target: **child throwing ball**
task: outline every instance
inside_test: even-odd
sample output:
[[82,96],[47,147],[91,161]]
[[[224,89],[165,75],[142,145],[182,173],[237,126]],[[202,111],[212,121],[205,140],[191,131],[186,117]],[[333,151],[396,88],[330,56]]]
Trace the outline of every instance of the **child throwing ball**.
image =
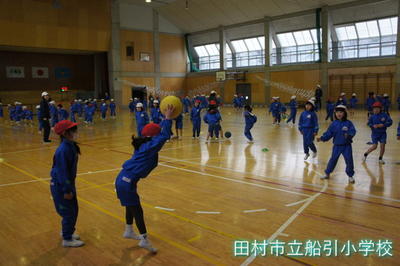
[[[140,240],[139,245],[141,247],[147,249],[153,253],[157,253],[157,249],[153,247],[148,239],[144,218],[139,196],[137,192],[137,184],[141,178],[146,178],[152,170],[156,168],[158,163],[158,153],[169,138],[172,124],[172,115],[175,108],[170,105],[165,112],[165,118],[160,125],[153,123],[148,124],[142,128],[141,137],[132,136],[132,144],[134,148],[134,152],[132,158],[126,161],[122,166],[122,170],[118,175],[115,182],[117,195],[121,203],[125,208],[126,214],[126,222],[125,231],[122,237],[133,239]],[[136,235],[132,227],[134,218],[140,235]]]

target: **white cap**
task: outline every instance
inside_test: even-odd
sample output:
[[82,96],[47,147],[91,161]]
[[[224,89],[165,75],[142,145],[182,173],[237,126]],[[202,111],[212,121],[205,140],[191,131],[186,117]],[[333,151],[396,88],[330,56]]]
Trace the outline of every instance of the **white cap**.
[[292,95],[294,96],[291,96],[291,99],[296,99],[296,95]]
[[317,99],[314,97],[312,97],[309,99],[315,101]]
[[346,94],[343,92],[339,95],[344,96]]
[[313,105],[314,108],[315,106],[315,101],[312,99],[308,100],[307,103],[309,103]]
[[40,109],[40,105],[38,105],[37,104],[36,109]]
[[217,92],[213,90],[212,92],[211,90],[211,94],[215,94]]
[[234,97],[237,97],[237,94],[235,94]]
[[21,108],[26,109],[27,109],[27,106],[24,106]]
[[388,97],[388,93],[387,95],[386,93],[382,96],[387,97]]
[[143,104],[141,103],[137,103],[136,106],[136,108],[141,107],[143,107]]
[[45,96],[50,95],[47,93],[49,92],[44,91],[44,93],[43,91],[41,95],[42,97]]
[[101,104],[104,105],[106,105],[106,103]]
[[344,105],[338,105],[334,108],[336,109],[340,109],[339,108],[343,109],[347,111],[347,107]]
[[158,105],[159,101],[158,100],[154,100],[153,103],[157,103]]
[[79,100],[75,99],[74,98],[74,102],[77,102]]
[[318,85],[316,86],[320,88],[321,87],[320,84],[316,84]]
[[96,97],[95,99],[94,97],[93,101],[97,101]]
[[133,101],[133,98],[130,98],[130,101]]
[[101,101],[104,101],[104,99],[101,99]]
[[135,97],[134,100],[137,100],[139,98]]
[[55,104],[55,101],[53,99],[51,102],[50,100],[50,104]]
[[79,102],[83,101],[81,100],[83,99],[78,99]]
[[353,93],[352,96],[356,96],[356,93]]

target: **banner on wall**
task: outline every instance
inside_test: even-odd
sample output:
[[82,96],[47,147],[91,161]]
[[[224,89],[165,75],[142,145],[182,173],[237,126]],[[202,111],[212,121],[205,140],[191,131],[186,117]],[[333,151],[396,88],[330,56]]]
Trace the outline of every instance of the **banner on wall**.
[[49,71],[47,67],[32,67],[32,78],[49,78]]
[[7,66],[6,69],[6,77],[9,78],[25,78],[24,67],[11,66]]
[[71,69],[66,67],[56,67],[55,70],[55,75],[56,79],[60,79],[71,78],[72,74],[71,76]]

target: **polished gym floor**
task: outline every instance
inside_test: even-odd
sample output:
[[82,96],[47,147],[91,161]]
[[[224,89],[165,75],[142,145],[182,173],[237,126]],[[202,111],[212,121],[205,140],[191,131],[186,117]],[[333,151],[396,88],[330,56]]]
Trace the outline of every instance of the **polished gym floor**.
[[[329,159],[332,143],[317,143],[318,156],[305,162],[303,158],[302,139],[296,127],[285,125],[272,125],[272,118],[266,114],[265,109],[257,108],[258,122],[252,131],[256,143],[248,144],[243,134],[244,123],[241,113],[228,107],[222,109],[223,131],[232,131],[232,138],[205,144],[206,127],[203,122],[200,141],[191,139],[191,125],[187,115],[184,119],[184,137],[165,144],[159,156],[159,166],[138,184],[150,239],[159,252],[153,255],[137,246],[137,241],[122,238],[124,227],[124,212],[114,191],[114,181],[122,163],[132,155],[131,134],[136,132],[134,118],[125,110],[119,111],[117,119],[102,121],[97,117],[94,126],[79,125],[79,140],[82,152],[79,162],[77,184],[80,208],[77,231],[86,244],[83,248],[69,249],[61,247],[60,218],[55,212],[49,189],[49,175],[53,154],[60,140],[52,133],[52,145],[43,145],[36,126],[12,125],[5,119],[0,122],[0,265],[232,265],[248,264],[259,265],[393,265],[399,264],[400,216],[400,144],[395,135],[400,112],[392,112],[393,125],[388,131],[388,142],[384,165],[378,165],[378,151],[370,155],[366,163],[360,161],[370,139],[370,130],[366,124],[366,113],[358,110],[352,119],[358,131],[353,146],[356,173],[354,186],[348,184],[342,157],[329,181],[320,180]],[[234,241],[250,242],[268,240],[286,243],[286,251],[280,256],[273,255],[269,248],[267,256],[247,254],[240,256]],[[305,248],[307,240],[318,240],[321,245],[321,254],[290,256],[289,244],[296,240]],[[360,240],[371,240],[375,244],[368,257],[359,252]],[[337,253],[327,257],[327,242],[335,243],[338,239]],[[321,133],[328,127],[324,113],[319,114]],[[393,243],[383,249],[378,250],[378,243]],[[349,239],[354,246],[344,245]]]

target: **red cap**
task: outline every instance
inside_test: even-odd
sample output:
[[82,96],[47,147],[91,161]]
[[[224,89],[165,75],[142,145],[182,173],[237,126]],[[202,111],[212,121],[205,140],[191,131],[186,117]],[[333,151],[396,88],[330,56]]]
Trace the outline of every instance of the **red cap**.
[[67,130],[73,127],[79,125],[76,123],[72,122],[68,120],[62,120],[55,125],[54,130],[56,134],[61,135]]
[[373,103],[372,107],[374,108],[375,107],[382,108],[382,106],[381,102],[377,102]]
[[210,103],[210,105],[216,105],[216,101],[215,100],[211,100]]
[[156,136],[160,133],[161,129],[161,127],[157,124],[153,123],[149,123],[143,128],[141,134],[146,137],[152,137]]
[[197,103],[201,103],[201,101],[199,100],[194,101]]

